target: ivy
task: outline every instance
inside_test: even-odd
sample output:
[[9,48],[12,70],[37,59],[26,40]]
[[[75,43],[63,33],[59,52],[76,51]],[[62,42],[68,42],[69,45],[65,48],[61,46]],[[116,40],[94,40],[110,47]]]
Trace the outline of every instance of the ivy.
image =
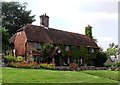
[[55,47],[51,44],[47,43],[43,43],[41,46],[41,52],[43,56],[50,56],[50,55],[52,52],[54,48]]

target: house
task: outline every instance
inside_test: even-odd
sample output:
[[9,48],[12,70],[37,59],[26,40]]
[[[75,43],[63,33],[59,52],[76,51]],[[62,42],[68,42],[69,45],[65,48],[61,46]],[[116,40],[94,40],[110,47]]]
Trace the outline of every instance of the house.
[[[54,45],[55,46],[55,50],[54,50],[51,55],[54,57],[49,58],[49,61],[56,64],[56,65],[60,65],[59,60],[58,61],[59,56],[58,56],[61,51],[60,50],[58,45],[62,45],[66,48],[64,49],[69,49],[69,46],[84,47],[89,48],[87,49],[94,51],[92,52],[97,52],[99,49],[98,45],[95,42],[95,40],[90,38],[85,35],[80,34],[76,33],[70,32],[59,30],[52,28],[49,27],[49,17],[45,14],[44,14],[40,16],[40,26],[39,26],[28,24],[25,26],[21,28],[10,38],[10,42],[13,46],[14,48],[14,52],[13,50],[14,55],[19,55],[24,56],[25,60],[30,61],[28,60],[35,59],[33,60],[38,59],[40,63],[41,61],[42,63],[43,58],[38,50],[41,48],[41,44],[44,43],[49,43]],[[65,59],[67,64],[70,63],[70,57],[68,57]],[[31,50],[32,47],[35,50]],[[80,60],[81,62],[83,61],[81,60]]]

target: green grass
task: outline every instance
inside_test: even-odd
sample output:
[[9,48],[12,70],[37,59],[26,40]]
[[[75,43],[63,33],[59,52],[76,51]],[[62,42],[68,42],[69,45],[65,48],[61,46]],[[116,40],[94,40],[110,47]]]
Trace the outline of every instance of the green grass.
[[115,71],[105,70],[98,70],[100,71],[95,70],[93,71],[83,71],[83,72],[88,74],[97,76],[106,78],[118,81],[119,80],[120,80],[118,75],[120,74],[119,71]]
[[[119,75],[117,73],[119,72],[113,71],[115,72],[111,71],[106,71],[108,72],[104,71],[63,71],[49,70],[33,69],[26,69],[10,68],[3,68],[2,71],[2,82],[5,83],[116,83],[118,82],[116,77],[115,78],[114,80],[107,77],[118,76],[116,75]],[[107,75],[108,76],[105,76],[99,73],[103,73]]]

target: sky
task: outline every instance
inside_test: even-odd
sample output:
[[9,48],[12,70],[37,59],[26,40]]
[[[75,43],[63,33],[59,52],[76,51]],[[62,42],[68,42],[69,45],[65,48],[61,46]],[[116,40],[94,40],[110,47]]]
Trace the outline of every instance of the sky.
[[97,44],[105,50],[109,47],[109,44],[113,42],[113,43],[118,44],[118,1],[120,0],[5,0],[8,1],[18,1],[22,3],[26,2],[28,3],[27,8],[27,10],[32,10],[31,15],[35,15],[35,17],[36,21],[31,24],[36,25],[40,25],[40,21],[39,16],[46,13],[49,17],[49,27],[62,30],[79,33],[80,34],[85,34],[85,28],[87,25],[91,25],[93,27],[92,30],[93,37],[98,40]]

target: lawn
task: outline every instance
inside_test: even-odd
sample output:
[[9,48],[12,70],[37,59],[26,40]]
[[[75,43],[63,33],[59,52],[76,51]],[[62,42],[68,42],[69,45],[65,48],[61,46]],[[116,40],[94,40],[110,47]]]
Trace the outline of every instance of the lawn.
[[103,70],[95,71],[62,71],[50,70],[34,69],[29,69],[7,68],[3,68],[2,71],[2,82],[5,83],[118,83],[118,71],[107,71]]

